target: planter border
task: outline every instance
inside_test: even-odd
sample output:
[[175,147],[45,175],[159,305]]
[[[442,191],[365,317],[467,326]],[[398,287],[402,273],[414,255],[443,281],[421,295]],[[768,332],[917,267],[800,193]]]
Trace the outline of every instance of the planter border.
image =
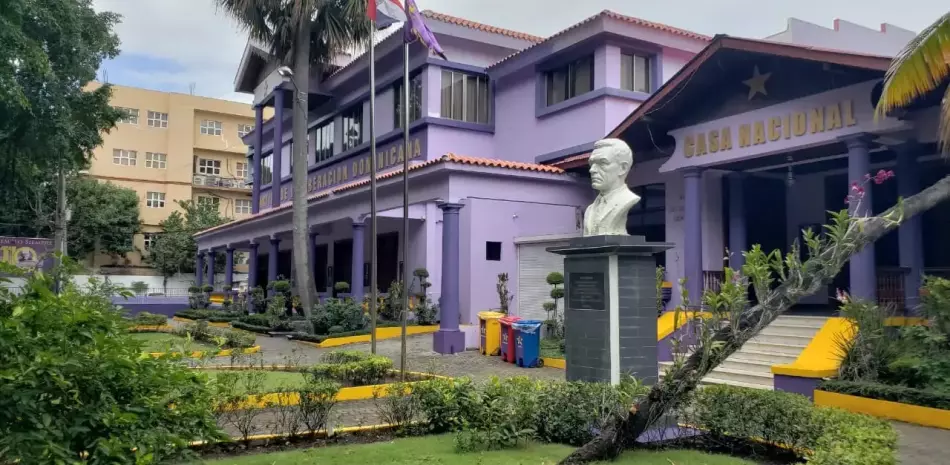
[[544,367],[566,370],[566,359],[562,358],[541,357]]
[[814,401],[817,406],[836,407],[856,413],[861,413],[880,418],[895,420],[918,425],[950,430],[950,410],[939,409],[883,400],[855,396],[816,389],[814,393]]
[[[371,337],[369,333],[364,335],[339,337],[335,338],[328,338],[322,342],[318,343],[293,339],[296,342],[320,348],[336,347],[351,344],[358,343],[371,342]],[[397,338],[401,336],[401,327],[385,327],[376,329],[376,340],[380,340]],[[439,325],[429,325],[421,326],[417,325],[415,326],[407,326],[407,335],[413,335],[433,333],[439,330]]]

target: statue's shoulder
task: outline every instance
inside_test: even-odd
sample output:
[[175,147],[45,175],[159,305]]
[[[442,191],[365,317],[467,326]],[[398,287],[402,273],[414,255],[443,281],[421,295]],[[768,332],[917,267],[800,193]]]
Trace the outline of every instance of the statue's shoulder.
[[640,200],[640,197],[633,192],[628,188],[626,189],[622,189],[620,194],[622,199],[624,203],[632,202],[636,202]]

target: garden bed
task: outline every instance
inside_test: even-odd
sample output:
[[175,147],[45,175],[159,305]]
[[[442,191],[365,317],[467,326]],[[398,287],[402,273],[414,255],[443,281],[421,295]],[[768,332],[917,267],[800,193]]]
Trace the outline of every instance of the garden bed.
[[194,341],[189,341],[184,337],[168,332],[137,332],[129,336],[134,340],[143,343],[143,351],[150,353],[177,352],[186,346],[189,351],[198,351],[217,350],[218,348],[211,344]]
[[[326,335],[308,335],[298,333],[290,336],[292,340],[322,348],[337,347],[349,344],[371,342],[370,329]],[[376,326],[376,340],[391,339],[401,337],[401,326],[393,324],[393,326],[385,325]],[[407,335],[429,334],[438,331],[439,325],[427,325],[423,326],[413,325],[409,325],[406,329]]]
[[875,383],[832,380],[824,382],[814,392],[815,405],[819,405],[842,408],[853,412],[925,426],[950,429],[950,395],[944,392]]

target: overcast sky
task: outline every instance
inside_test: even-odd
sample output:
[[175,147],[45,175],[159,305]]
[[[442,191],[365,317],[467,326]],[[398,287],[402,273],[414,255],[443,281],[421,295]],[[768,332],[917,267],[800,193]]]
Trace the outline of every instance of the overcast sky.
[[[875,28],[885,22],[916,31],[923,29],[947,10],[946,3],[935,0],[683,0],[416,0],[419,7],[545,37],[605,9],[710,35],[719,33],[759,38],[785,30],[786,18],[794,17],[828,27],[838,18]],[[97,9],[120,13],[123,21],[115,28],[121,40],[121,56],[103,65],[100,78],[106,77],[112,83],[167,91],[188,92],[192,84],[197,95],[250,102],[250,97],[233,92],[233,79],[247,38],[228,17],[217,11],[213,0],[92,0]]]

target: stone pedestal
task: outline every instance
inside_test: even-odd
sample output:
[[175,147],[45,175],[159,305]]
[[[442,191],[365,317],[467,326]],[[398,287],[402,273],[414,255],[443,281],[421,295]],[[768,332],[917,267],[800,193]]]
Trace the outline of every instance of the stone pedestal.
[[547,248],[549,252],[565,256],[565,355],[568,381],[576,380],[619,383],[622,374],[629,374],[647,384],[655,383],[658,377],[657,356],[657,323],[655,261],[654,254],[673,248],[672,244],[646,242],[644,236],[593,236],[573,239],[567,246]]

